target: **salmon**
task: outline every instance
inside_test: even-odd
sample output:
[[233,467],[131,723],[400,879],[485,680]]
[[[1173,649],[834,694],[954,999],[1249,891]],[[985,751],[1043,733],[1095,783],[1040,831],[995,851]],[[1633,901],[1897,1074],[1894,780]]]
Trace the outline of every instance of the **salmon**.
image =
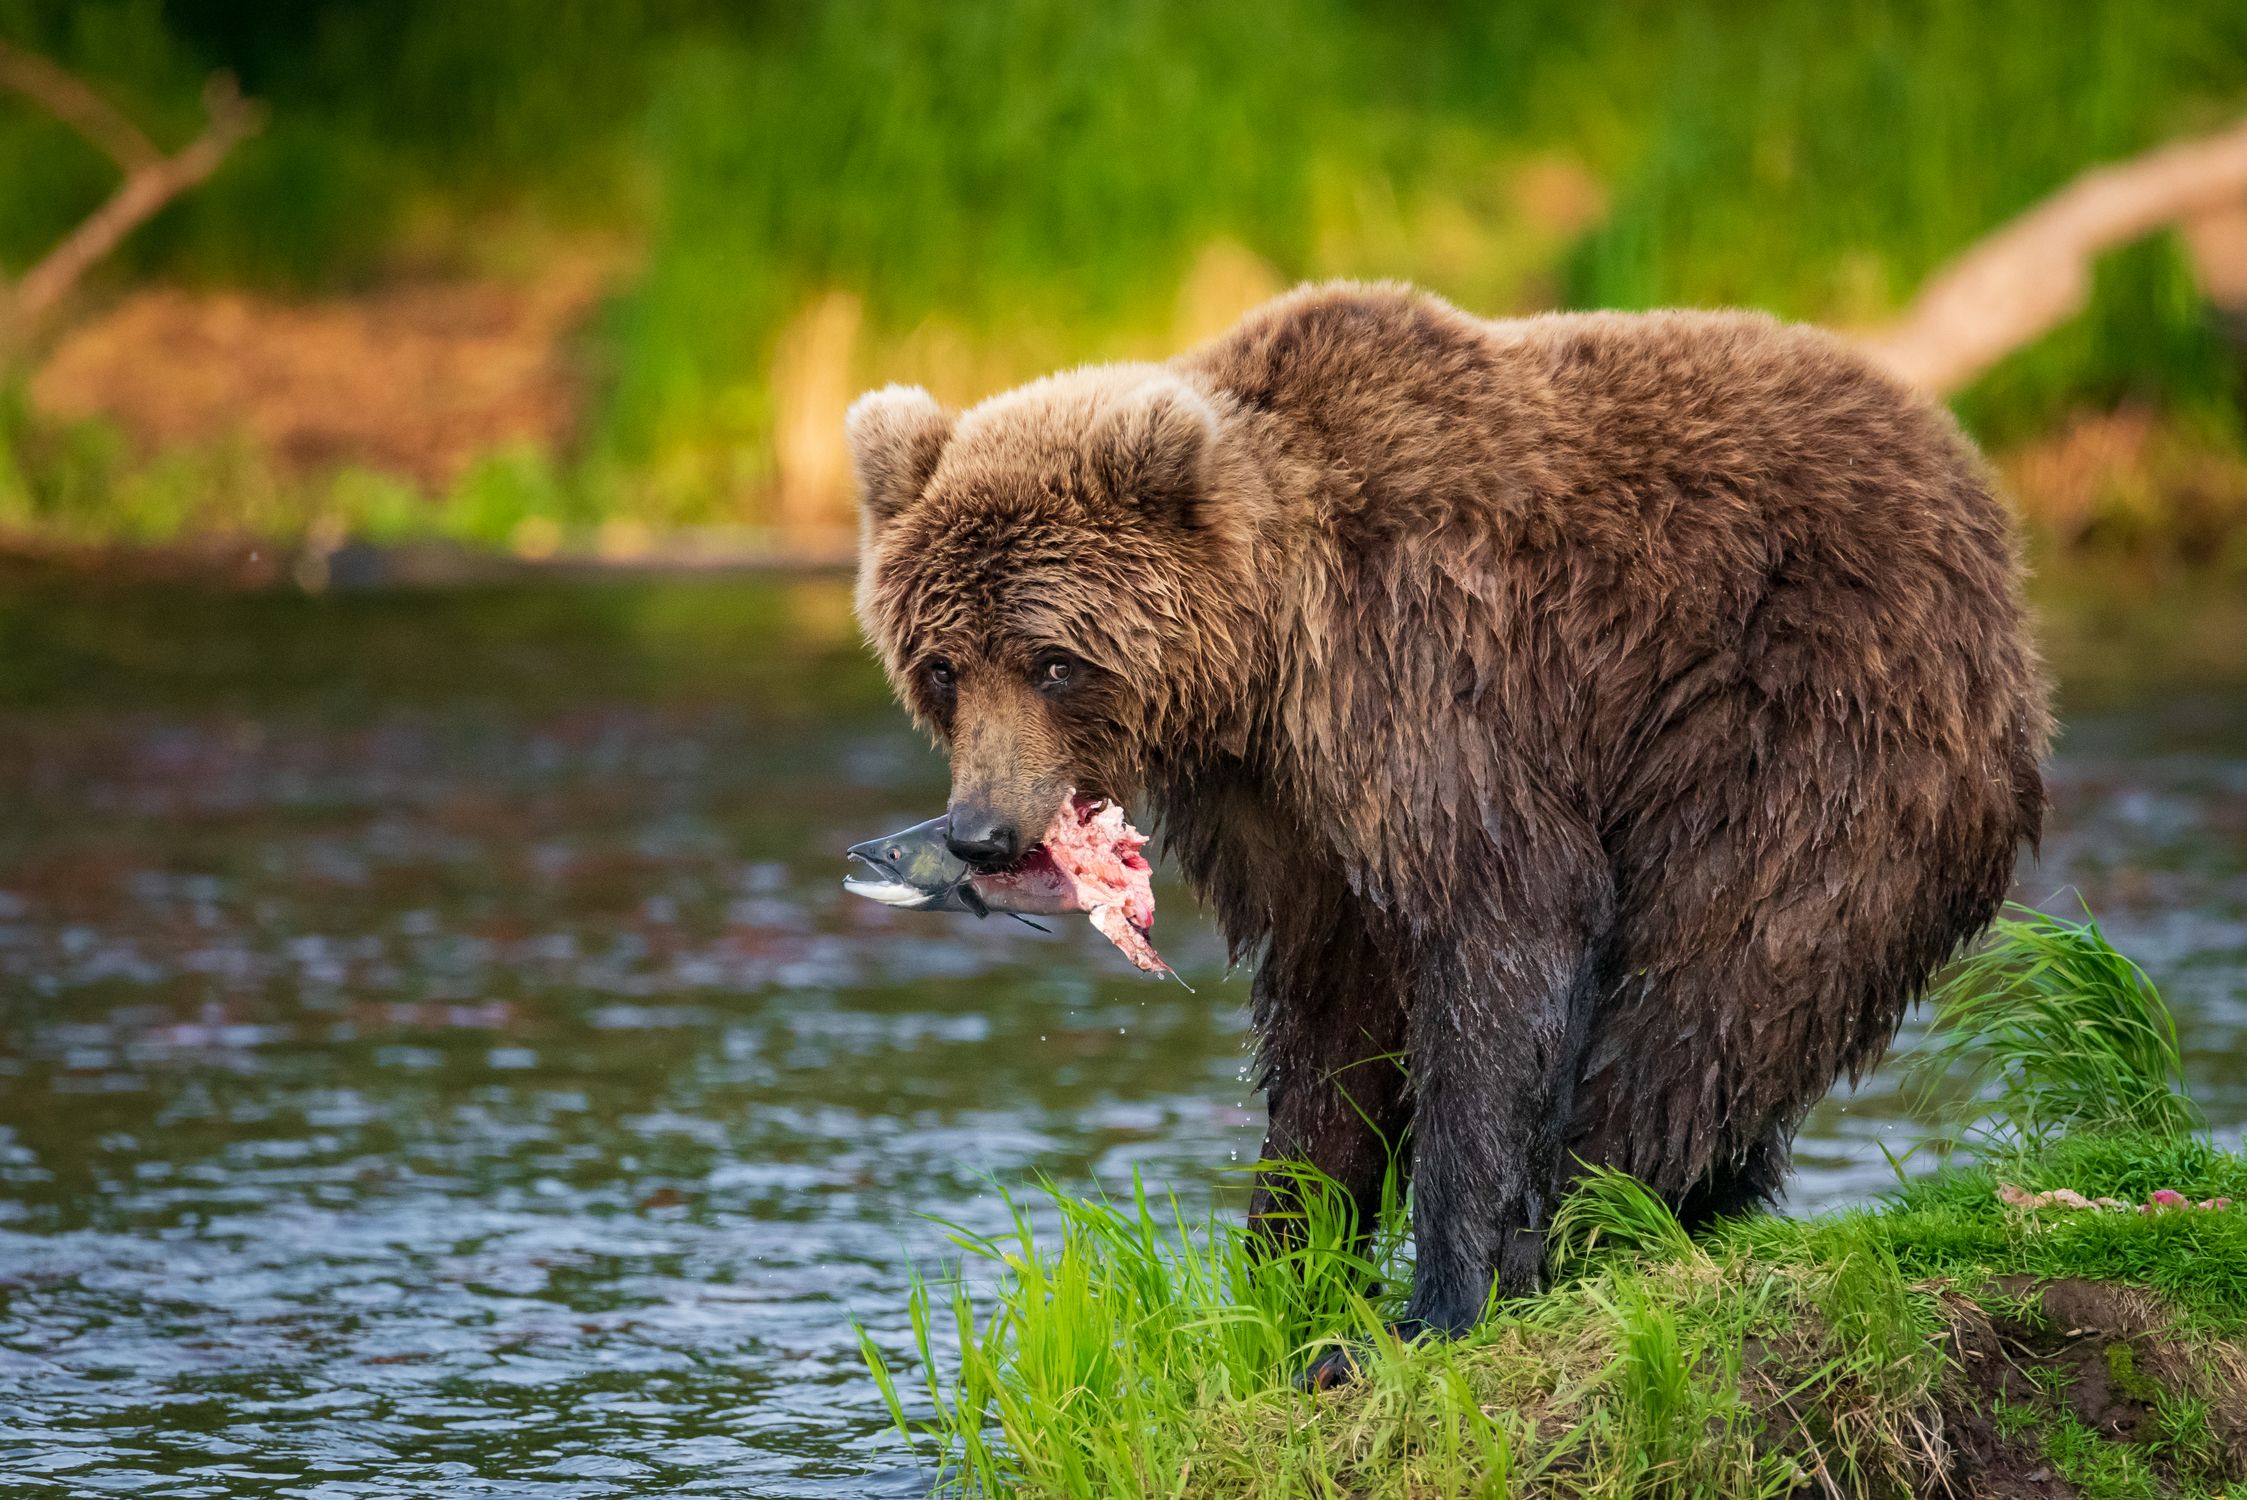
[[1147,840],[1113,802],[1073,794],[1066,798],[1043,837],[1015,863],[998,871],[978,871],[951,853],[946,843],[947,821],[943,816],[849,848],[848,857],[863,868],[842,882],[849,892],[899,909],[1035,916],[1080,912],[1138,968],[1155,975],[1172,973],[1148,938],[1155,915],[1151,865],[1142,853]]

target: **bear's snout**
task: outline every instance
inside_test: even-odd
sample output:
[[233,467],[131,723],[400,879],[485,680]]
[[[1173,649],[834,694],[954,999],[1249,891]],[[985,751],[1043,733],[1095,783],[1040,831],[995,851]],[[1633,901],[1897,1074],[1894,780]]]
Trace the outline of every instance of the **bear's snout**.
[[1004,815],[987,805],[976,803],[955,803],[949,811],[946,846],[954,856],[982,870],[994,870],[1013,864],[1022,853],[1023,843],[1019,827]]

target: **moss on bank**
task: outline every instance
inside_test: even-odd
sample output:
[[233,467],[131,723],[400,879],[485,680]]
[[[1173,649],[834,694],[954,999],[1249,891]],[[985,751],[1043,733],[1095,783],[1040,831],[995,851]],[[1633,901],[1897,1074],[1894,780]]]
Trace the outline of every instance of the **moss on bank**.
[[[1310,1186],[1299,1248],[1259,1261],[1242,1229],[1137,1191],[1125,1202],[1053,1194],[1018,1209],[1011,1236],[960,1242],[1001,1270],[995,1304],[955,1284],[916,1287],[913,1308],[928,1417],[916,1417],[872,1344],[867,1356],[902,1428],[935,1451],[950,1484],[967,1491],[1079,1496],[1928,1495],[2247,1496],[2247,1206],[2247,1157],[2212,1144],[2167,1095],[2139,1090],[2131,1112],[2066,1098],[2069,1077],[2112,1088],[2105,1038],[2130,1037],[2142,1078],[2173,1079],[2175,1051],[2143,1040],[2169,1034],[2157,995],[2089,926],[2035,919],[2002,930],[1991,956],[1961,970],[1945,1005],[2004,1080],[2032,1074],[2040,1124],[2090,1120],[2066,1136],[1986,1116],[1966,1134],[1974,1160],[1905,1185],[1878,1206],[1806,1220],[1751,1216],[1693,1238],[1630,1178],[1594,1173],[1555,1222],[1555,1284],[1546,1294],[1504,1305],[1467,1340],[1404,1345],[1385,1332],[1410,1280],[1401,1213],[1392,1210],[1362,1253],[1337,1195]],[[2027,1043],[1995,1020],[2010,993],[2077,1009],[2076,1041]],[[1337,1338],[1359,1349],[1360,1379],[1320,1396],[1296,1390],[1292,1375]],[[2151,1211],[2020,1206],[2057,1188],[2141,1205],[2166,1189],[2188,1201]],[[2052,972],[2107,975],[2053,999]]]

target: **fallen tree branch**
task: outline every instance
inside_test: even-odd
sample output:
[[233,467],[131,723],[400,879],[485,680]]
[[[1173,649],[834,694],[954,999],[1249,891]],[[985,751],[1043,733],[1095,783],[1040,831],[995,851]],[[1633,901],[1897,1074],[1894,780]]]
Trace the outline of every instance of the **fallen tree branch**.
[[0,84],[34,101],[61,122],[69,125],[106,153],[128,174],[159,161],[163,154],[141,130],[81,80],[44,58],[0,41]]
[[46,60],[0,42],[0,85],[22,94],[83,135],[117,162],[125,175],[111,196],[5,291],[6,334],[19,345],[69,292],[85,271],[174,198],[206,179],[236,144],[262,126],[263,109],[242,97],[229,74],[214,75],[203,90],[207,124],[197,138],[167,156],[141,131],[81,81]]
[[2098,256],[2170,224],[2184,224],[2247,202],[2247,119],[2220,133],[2159,148],[2131,160],[2092,169],[1973,246],[1934,275],[1895,324],[1859,339],[1867,350],[1902,378],[1938,394],[1957,390],[2009,353],[2079,312],[2089,297],[2092,265]]

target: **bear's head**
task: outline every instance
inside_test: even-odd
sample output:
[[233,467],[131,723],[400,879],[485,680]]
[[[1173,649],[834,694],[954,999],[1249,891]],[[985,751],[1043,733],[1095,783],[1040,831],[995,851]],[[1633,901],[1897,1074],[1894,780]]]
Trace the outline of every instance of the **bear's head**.
[[1038,841],[1070,791],[1127,802],[1142,788],[1151,759],[1236,736],[1254,645],[1260,472],[1225,404],[1160,366],[1118,364],[1054,376],[953,414],[919,388],[890,387],[861,397],[848,414],[849,441],[862,498],[858,613],[900,699],[951,755],[951,839],[963,859],[1001,866]]

